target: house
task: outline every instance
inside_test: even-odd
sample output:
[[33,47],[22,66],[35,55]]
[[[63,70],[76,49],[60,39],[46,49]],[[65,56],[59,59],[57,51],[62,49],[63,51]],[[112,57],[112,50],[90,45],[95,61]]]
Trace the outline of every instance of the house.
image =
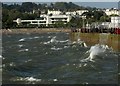
[[103,10],[106,14],[107,15],[109,16],[114,14],[115,15],[120,15],[119,12],[119,10],[114,8],[115,9],[109,9]]
[[45,15],[40,15],[40,18],[39,19],[31,20],[21,20],[19,17],[17,20],[13,20],[13,22],[16,22],[19,26],[20,24],[21,23],[26,22],[27,23],[40,26],[40,25],[44,25],[48,26],[50,24],[56,24],[58,22],[63,22],[63,24],[65,24],[71,20],[71,16],[69,15],[49,15],[43,14]]

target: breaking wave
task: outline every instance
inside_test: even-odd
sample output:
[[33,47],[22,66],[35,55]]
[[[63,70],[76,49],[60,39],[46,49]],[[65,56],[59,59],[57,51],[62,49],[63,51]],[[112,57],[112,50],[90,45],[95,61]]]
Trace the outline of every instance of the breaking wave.
[[21,42],[25,41],[26,38],[21,38],[23,39],[19,39],[19,42]]
[[91,46],[90,50],[89,50],[85,53],[89,53],[89,54],[88,58],[81,60],[81,62],[92,61],[94,62],[94,59],[104,54],[106,54],[104,53],[108,50],[110,50],[112,49],[107,46],[108,45],[103,45],[97,44],[93,46]]
[[52,39],[51,36],[48,36],[48,38],[51,38],[49,41],[42,43],[44,44],[57,43],[62,43],[69,42],[68,38],[67,40],[58,40],[57,41],[56,36],[52,37]]
[[55,46],[50,49],[52,50],[61,50],[63,48],[56,48]]

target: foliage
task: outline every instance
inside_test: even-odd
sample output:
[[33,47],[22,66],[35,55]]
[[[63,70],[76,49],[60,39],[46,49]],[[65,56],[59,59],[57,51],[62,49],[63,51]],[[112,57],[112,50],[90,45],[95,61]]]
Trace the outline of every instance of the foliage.
[[111,17],[109,16],[101,16],[100,18],[100,22],[110,22]]
[[93,18],[95,21],[99,21],[101,16],[106,16],[104,12],[102,11],[98,11],[94,10],[92,11],[91,11],[83,13],[84,17],[85,15],[87,19],[89,18]]
[[55,2],[57,3],[53,4],[53,8],[58,10],[58,9],[62,11],[70,11],[74,10],[74,11],[81,8],[80,7],[80,6],[77,5],[71,2],[67,3],[68,2]]
[[81,18],[77,17],[72,17],[72,18],[68,24],[66,25],[69,27],[82,27],[83,23],[83,20]]
[[[64,15],[66,11],[75,11],[81,9],[87,9],[90,11],[88,12],[83,13],[84,17],[85,15],[86,17],[85,23],[87,21],[90,23],[94,22],[97,21],[95,22],[101,21],[99,22],[106,21],[110,21],[110,17],[106,15],[103,11],[101,11],[96,8],[87,7],[87,8],[80,6],[77,5],[71,2],[59,2],[48,4],[50,5],[44,4],[39,4],[41,3],[37,4],[32,2],[23,2],[21,5],[17,4],[13,4],[9,5],[5,4],[2,4],[2,12],[3,10],[2,15],[3,15],[2,20],[2,28],[13,28],[18,25],[12,21],[18,19],[16,18],[26,19],[28,20],[35,19],[39,18],[40,14],[44,13],[47,14],[47,11],[48,9],[53,10],[59,10],[63,11]],[[53,25],[49,25],[50,27],[82,27],[83,23],[82,17],[81,19],[79,15],[78,15],[74,17],[73,17],[70,22],[65,25],[61,22],[56,23],[54,26]],[[26,27],[31,26],[27,24]],[[25,25],[24,24],[22,25],[21,26],[21,27]],[[114,16],[116,15],[112,15],[110,16]],[[44,27],[46,26],[42,26],[40,27]]]

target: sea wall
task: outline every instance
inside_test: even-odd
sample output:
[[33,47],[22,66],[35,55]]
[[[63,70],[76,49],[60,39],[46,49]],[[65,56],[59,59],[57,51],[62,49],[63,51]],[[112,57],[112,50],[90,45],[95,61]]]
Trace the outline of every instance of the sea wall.
[[27,28],[24,28],[20,29],[2,29],[0,30],[0,34],[4,34],[2,35],[7,34],[25,34],[29,33],[27,34],[32,33],[32,34],[35,33],[39,33],[54,32],[66,32],[70,33],[70,37],[71,41],[77,41],[78,38],[79,40],[79,38],[84,41],[85,41],[86,44],[90,46],[97,44],[105,44],[117,51],[120,51],[120,35],[116,34],[104,33],[87,33],[75,32],[71,32],[71,29],[66,28],[64,29],[63,29],[59,28],[61,29],[55,28],[38,28],[40,29],[36,28],[29,28],[25,29]]
[[71,32],[71,30],[67,28],[63,29],[59,28],[21,28],[17,29],[1,29],[0,32],[2,32],[2,34],[20,34],[33,33],[38,33],[51,32]]
[[118,51],[120,51],[120,35],[107,33],[83,33],[78,32],[74,33],[71,33],[70,37],[71,35],[70,39],[71,38],[72,41],[77,41],[78,37],[79,38],[83,41],[85,41],[86,44],[90,46],[97,44],[103,44],[108,45],[108,46],[113,48],[113,50]]

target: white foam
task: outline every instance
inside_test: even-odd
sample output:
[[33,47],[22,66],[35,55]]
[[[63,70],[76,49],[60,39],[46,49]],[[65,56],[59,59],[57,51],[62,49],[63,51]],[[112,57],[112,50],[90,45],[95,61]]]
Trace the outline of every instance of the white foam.
[[73,40],[72,44],[76,44],[78,42],[74,41]]
[[26,77],[25,80],[30,81],[36,81],[36,79],[32,77]]
[[81,43],[84,42],[80,40],[82,39],[77,39],[77,43]]
[[47,55],[48,53],[49,52],[44,53]]
[[53,79],[54,82],[59,81],[57,79]]
[[20,48],[24,46],[22,45],[18,45]]
[[32,59],[28,59],[30,60],[25,61],[26,63],[32,61]]
[[42,43],[44,44],[55,43],[59,41],[56,40],[56,36],[54,36],[50,41]]
[[72,64],[75,66],[77,64]]
[[80,65],[79,63],[79,67],[82,67],[81,63]]
[[18,81],[23,81],[36,82],[43,80],[41,79],[37,79],[33,77],[29,77],[23,78],[21,77],[16,80]]
[[23,38],[18,41],[21,42],[25,41],[25,38]]
[[80,39],[77,39],[77,41],[73,41],[72,44],[78,44],[82,46],[83,47],[88,47],[86,43]]
[[120,73],[117,74],[120,75]]
[[61,50],[63,48],[56,48],[55,46],[50,49],[52,50]]
[[89,52],[90,52],[90,55],[89,56],[91,60],[95,58],[96,55],[99,55],[105,52],[107,47],[103,45],[94,45],[96,46],[92,46]]
[[97,55],[98,56],[102,55],[105,51],[106,53],[107,48],[108,49],[110,48],[106,45],[103,45],[97,44],[93,46],[91,46],[90,50],[85,53],[88,53],[89,51],[90,54],[88,58],[81,60],[83,62],[89,61],[93,61],[94,62],[93,58],[94,59],[95,59]]
[[83,43],[84,47],[88,47],[85,42]]
[[64,40],[66,41],[57,41],[61,43],[69,42],[69,40]]
[[84,47],[87,47],[87,44],[83,41],[80,39],[79,40],[78,38],[77,43]]
[[34,38],[36,39],[40,37],[36,36]]
[[68,34],[70,33],[65,33]]
[[69,48],[69,46],[64,46],[64,48]]
[[43,44],[50,44],[51,42],[49,40],[48,42],[44,42]]
[[2,67],[5,67],[7,65],[3,64]]
[[2,55],[0,55],[0,58],[2,58]]
[[12,62],[8,65],[13,66],[17,66]]
[[56,37],[55,35],[50,41],[51,43],[56,42],[57,42]]
[[85,66],[87,66],[87,64],[82,65]]
[[6,58],[2,57],[3,60]]
[[48,36],[48,38],[51,38],[51,36]]
[[17,51],[19,52],[30,51],[28,50],[30,49],[23,49],[21,50]]

